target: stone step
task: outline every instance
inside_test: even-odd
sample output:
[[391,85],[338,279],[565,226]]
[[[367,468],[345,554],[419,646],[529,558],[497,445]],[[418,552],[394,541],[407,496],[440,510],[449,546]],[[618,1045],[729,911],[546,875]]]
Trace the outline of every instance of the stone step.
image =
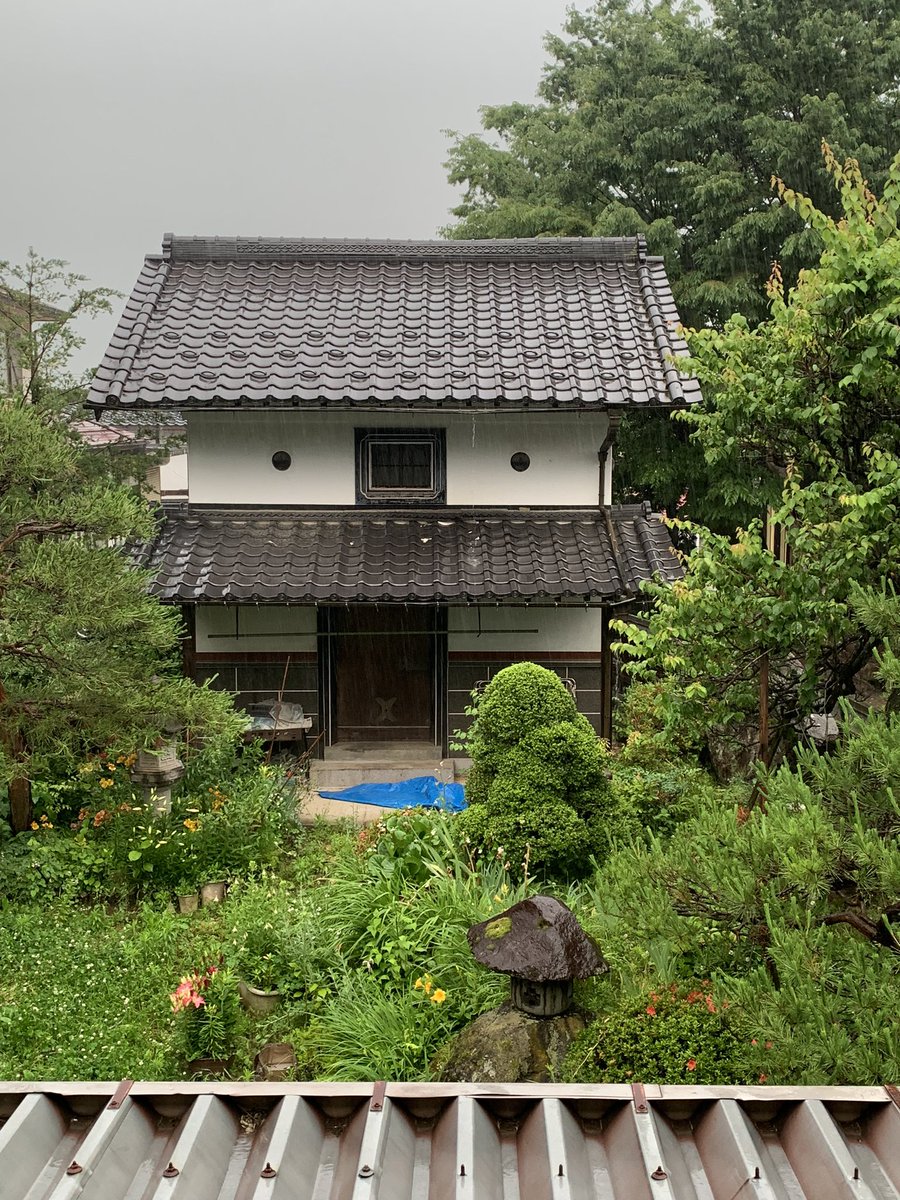
[[313,761],[310,765],[310,785],[314,791],[324,788],[337,790],[365,783],[396,782],[401,780],[431,775],[443,782],[453,782],[455,778],[452,760],[425,762],[370,761],[364,762],[327,761]]
[[374,760],[364,763],[357,761],[313,761],[310,765],[309,789],[300,806],[300,820],[305,824],[311,824],[318,818],[332,821],[347,820],[364,823],[380,820],[394,811],[380,807],[327,799],[317,795],[320,789],[335,791],[365,783],[391,782],[431,775],[443,782],[455,782],[455,765],[453,760],[446,760],[401,762],[388,760]]

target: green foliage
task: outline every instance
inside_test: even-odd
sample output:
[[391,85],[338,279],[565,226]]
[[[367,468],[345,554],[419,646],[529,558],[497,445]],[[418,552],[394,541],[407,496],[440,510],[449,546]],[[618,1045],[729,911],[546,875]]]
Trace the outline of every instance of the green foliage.
[[68,264],[61,260],[43,259],[30,248],[22,266],[0,260],[0,368],[13,379],[13,396],[28,403],[58,409],[81,398],[80,390],[85,381],[73,378],[70,372],[70,359],[85,343],[75,330],[75,320],[112,312],[112,302],[119,294],[107,288],[88,288],[84,277],[68,270]]
[[583,1083],[639,1081],[667,1084],[712,1085],[765,1082],[766,1075],[754,1072],[757,1058],[745,1016],[717,1003],[707,985],[690,988],[671,986],[647,992],[636,1004],[627,999],[620,1007],[595,1021],[576,1040],[568,1054],[563,1071],[564,1081]]
[[453,1031],[454,1025],[443,1003],[435,1003],[423,989],[416,989],[411,981],[405,988],[386,993],[378,980],[366,971],[349,971],[341,980],[332,1002],[315,1021],[314,1039],[321,1078],[352,1081],[394,1078],[421,1080],[430,1078],[429,1064],[437,1048]]
[[181,634],[178,612],[161,605],[146,593],[147,578],[121,551],[122,540],[147,538],[152,529],[151,517],[129,490],[86,479],[80,456],[50,415],[30,405],[0,400],[0,613],[0,781],[53,775],[80,762],[96,747],[151,745],[170,721],[183,726],[236,731],[240,723],[227,696],[181,678],[175,658]]
[[478,703],[468,742],[474,765],[465,786],[470,808],[460,816],[459,826],[464,837],[489,855],[498,855],[519,874],[547,872],[566,878],[588,870],[590,852],[606,844],[612,822],[607,774],[607,752],[556,674],[532,663],[520,663],[500,671],[489,683]]
[[[575,702],[557,675],[533,663],[523,662],[503,669],[490,681],[475,705],[475,720],[468,736],[468,747],[476,769],[483,767],[490,771],[496,764],[499,756],[516,746],[526,735],[545,725],[578,719]],[[466,795],[470,803],[484,798],[470,780]]]
[[900,948],[896,899],[900,891],[900,851],[890,819],[896,771],[897,718],[873,713],[850,723],[839,745],[828,756],[806,751],[795,768],[784,765],[766,778],[765,805],[751,810],[735,805],[726,792],[711,793],[666,841],[634,842],[611,856],[587,887],[594,909],[583,917],[587,928],[597,937],[612,968],[604,1008],[616,1011],[617,998],[691,979],[713,979],[717,1007],[727,999],[731,1019],[739,1015],[756,1043],[747,1061],[750,1078],[763,1074],[770,1083],[872,1083],[900,1069],[892,1000]]
[[229,880],[254,873],[278,863],[299,833],[293,787],[280,772],[250,760],[236,767],[227,782],[228,792],[214,786],[201,794],[182,792],[174,798],[170,814],[136,796],[128,774],[130,756],[90,758],[75,774],[40,790],[41,798],[51,802],[30,831],[0,844],[0,895],[22,903],[44,895],[74,900],[126,899],[155,894],[184,894],[197,890],[201,884],[222,878]]
[[825,248],[818,270],[806,272],[789,296],[773,286],[771,318],[753,331],[741,317],[729,322],[722,333],[707,329],[692,335],[693,364],[714,401],[714,408],[689,415],[708,460],[731,481],[732,497],[772,504],[772,521],[788,542],[789,555],[770,553],[758,522],[728,539],[689,526],[701,544],[688,558],[685,578],[671,588],[647,587],[655,602],[648,625],[616,624],[625,639],[620,648],[638,679],[662,678],[660,705],[669,734],[687,741],[732,740],[740,747],[758,706],[760,667],[767,663],[772,750],[793,740],[810,711],[831,711],[871,653],[878,636],[861,621],[860,590],[895,585],[900,561],[900,432],[900,334],[895,317],[900,305],[900,157],[891,168],[881,201],[871,193],[854,163],[841,165],[828,153],[825,158],[840,193],[844,217],[839,223],[815,209],[808,199],[782,189],[781,200],[818,231]]
[[772,199],[769,174],[791,178],[822,210],[834,212],[833,199],[817,153],[822,139],[859,158],[868,178],[880,187],[900,137],[896,100],[900,65],[900,20],[892,6],[874,2],[849,7],[843,0],[771,0],[749,7],[731,0],[713,0],[711,21],[695,5],[652,2],[636,7],[623,0],[602,0],[583,12],[569,12],[563,36],[549,36],[539,103],[483,107],[482,124],[501,144],[473,135],[455,139],[448,164],[449,180],[463,189],[452,237],[498,237],[645,234],[652,253],[664,255],[683,318],[692,325],[719,324],[735,310],[760,318],[765,310],[765,284],[773,258],[781,259],[792,278],[817,255],[819,243],[799,215]]
[[252,986],[265,990],[287,989],[290,983],[294,928],[304,911],[298,894],[267,874],[259,879],[239,881],[230,888],[223,912],[223,917],[230,940],[228,957],[243,980]]
[[43,903],[38,907],[0,907],[0,974],[5,984],[0,1009],[0,1073],[4,1078],[60,1079],[174,1078],[180,1072],[172,1038],[172,1015],[168,997],[174,974],[190,970],[194,959],[211,953],[209,931],[177,920],[173,915],[144,907],[131,915],[108,915],[102,907],[86,909]]

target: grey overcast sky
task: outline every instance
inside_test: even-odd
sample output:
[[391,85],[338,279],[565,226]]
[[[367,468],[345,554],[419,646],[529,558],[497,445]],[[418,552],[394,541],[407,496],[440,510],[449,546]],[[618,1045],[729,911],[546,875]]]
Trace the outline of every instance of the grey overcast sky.
[[[30,244],[45,257],[62,257],[93,282],[129,292],[145,253],[159,249],[162,233],[321,236],[429,237],[444,223],[455,197],[442,169],[448,143],[441,130],[476,131],[479,104],[532,99],[544,60],[543,34],[561,29],[570,0],[296,0],[0,0],[0,108],[1,113],[0,258],[19,262]],[[89,341],[81,367],[98,361],[115,322],[99,318],[80,331]]]

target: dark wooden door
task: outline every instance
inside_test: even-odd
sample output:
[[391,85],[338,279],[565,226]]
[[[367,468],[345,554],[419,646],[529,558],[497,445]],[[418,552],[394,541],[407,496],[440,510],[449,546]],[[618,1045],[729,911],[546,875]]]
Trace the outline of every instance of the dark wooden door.
[[396,740],[434,741],[434,611],[426,607],[381,607],[360,605],[332,609],[331,638],[334,687],[335,726],[332,741]]

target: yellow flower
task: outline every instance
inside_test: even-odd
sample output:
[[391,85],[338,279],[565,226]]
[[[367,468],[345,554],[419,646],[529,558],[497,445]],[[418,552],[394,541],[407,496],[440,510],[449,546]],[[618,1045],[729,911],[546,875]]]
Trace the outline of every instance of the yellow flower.
[[104,777],[99,781],[100,787],[105,789],[114,786],[114,780],[108,777]]
[[[422,978],[416,978],[414,985],[414,989],[420,990],[424,988],[424,984]],[[33,829],[37,827],[36,825],[33,825]]]
[[108,763],[108,768],[111,772],[115,772],[117,768],[115,764],[113,763]]
[[199,823],[196,819],[186,818],[183,823],[183,824],[188,830],[192,832],[196,831],[199,827]]
[[431,996],[431,1003],[441,1004],[446,998],[444,989],[436,988]]
[[37,822],[32,820],[31,825],[31,829],[34,830],[38,830],[39,826]]

